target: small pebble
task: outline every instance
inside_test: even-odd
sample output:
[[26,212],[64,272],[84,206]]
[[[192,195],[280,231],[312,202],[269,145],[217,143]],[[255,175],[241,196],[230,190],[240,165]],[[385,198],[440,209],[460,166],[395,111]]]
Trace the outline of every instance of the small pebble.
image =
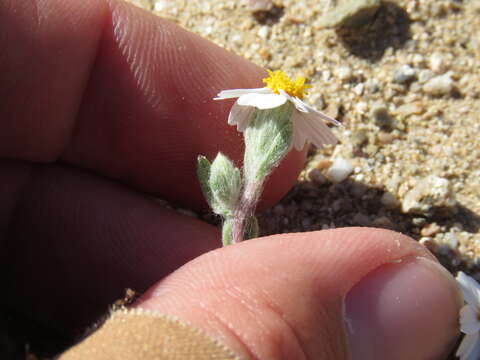
[[436,208],[440,208],[444,210],[449,209],[453,211],[456,203],[453,192],[452,192],[450,183],[447,179],[439,177],[435,175],[430,175],[420,180],[410,191],[408,191],[405,195],[402,202],[402,211],[405,213],[430,214],[436,210]]
[[321,27],[331,28],[352,27],[358,27],[368,23],[375,14],[380,4],[380,0],[346,0],[341,3],[330,11],[329,11],[320,18],[318,24]]
[[327,169],[331,167],[333,162],[331,162],[333,161],[328,159],[325,159],[321,160],[317,163],[316,168],[320,170],[325,169]]
[[360,130],[353,132],[352,133],[350,139],[351,144],[356,148],[362,147],[364,145],[368,142],[368,135],[369,131],[365,129],[360,129]]
[[321,186],[327,183],[328,183],[328,179],[323,175],[319,169],[315,168],[310,171],[309,171],[308,175],[309,179],[315,183],[316,184]]
[[260,38],[265,39],[267,39],[269,35],[269,27],[267,26],[263,26],[258,30],[257,34]]
[[266,61],[270,61],[272,57],[271,53],[264,49],[263,49],[259,51],[259,54],[262,59]]
[[399,115],[403,116],[418,115],[419,115],[425,112],[425,108],[421,102],[417,101],[416,102],[404,104],[397,108],[395,112]]
[[393,75],[393,82],[396,83],[401,84],[405,84],[414,80],[416,76],[416,70],[411,67],[412,66],[406,65],[404,65],[396,69]]
[[333,118],[337,118],[339,114],[340,109],[339,105],[332,102],[326,107],[325,113],[329,116]]
[[446,62],[444,57],[439,53],[433,53],[430,58],[429,61],[429,66],[432,71],[438,74],[440,74],[446,71]]
[[421,70],[418,74],[418,80],[420,83],[424,83],[428,81],[434,77],[435,75],[431,70],[425,69],[423,70]]
[[168,0],[156,0],[153,7],[153,10],[156,11],[160,12],[164,10],[168,7]]
[[449,75],[445,74],[446,75],[442,75],[434,77],[424,84],[423,91],[429,95],[438,96],[449,94],[453,89],[453,81]]
[[421,237],[418,242],[422,245],[426,247],[430,250],[434,249],[435,247],[435,243],[434,243],[432,238],[428,237]]
[[414,66],[419,67],[423,65],[425,59],[424,58],[421,54],[415,54],[412,59]]
[[335,75],[343,82],[346,82],[352,78],[352,71],[349,67],[343,66],[342,66],[335,71]]
[[396,228],[395,224],[387,217],[386,216],[383,216],[376,218],[371,222],[370,226],[378,228],[382,228],[386,229],[395,230]]
[[400,203],[398,199],[391,193],[387,191],[385,192],[384,192],[380,200],[380,201],[386,208],[391,209],[399,207]]
[[383,131],[379,131],[377,135],[379,142],[384,145],[391,144],[395,139],[395,135],[394,135],[391,133]]
[[365,87],[366,86],[362,83],[357,84],[353,89],[353,91],[356,95],[361,96],[363,94]]
[[370,79],[365,82],[366,90],[370,93],[372,94],[378,92],[380,89],[380,87],[377,81],[373,79]]
[[272,0],[243,0],[243,3],[246,4],[248,9],[252,12],[265,11],[265,12],[269,11],[273,8],[273,4],[274,5]]
[[391,128],[393,124],[393,120],[389,113],[387,108],[385,104],[381,103],[374,103],[371,110],[371,115],[374,119],[376,125],[385,128]]
[[370,156],[371,157],[377,153],[379,149],[379,147],[373,144],[369,144],[364,148],[364,152]]
[[411,221],[413,225],[418,226],[424,226],[427,222],[427,220],[423,217],[414,217]]
[[388,190],[389,191],[393,193],[391,194],[396,194],[399,187],[402,179],[399,173],[394,173],[388,178],[385,184],[385,185]]
[[325,81],[325,82],[330,80],[332,76],[331,72],[328,70],[324,70],[323,72],[322,70],[321,77],[322,75],[322,80]]
[[454,233],[450,232],[448,233],[446,233],[444,237],[443,242],[452,249],[456,249],[458,246],[458,239],[456,235]]
[[422,88],[420,83],[416,82],[415,82],[411,84],[409,89],[411,93],[418,93],[420,92]]
[[334,183],[339,183],[343,181],[348,178],[353,171],[353,167],[348,161],[344,159],[339,157],[334,159],[332,165],[328,170],[326,176]]
[[360,182],[361,182],[365,179],[365,175],[363,174],[358,174],[354,176],[355,181]]
[[439,233],[441,229],[439,225],[435,223],[429,223],[422,227],[420,234],[424,237],[432,237]]
[[365,114],[367,112],[368,108],[368,104],[362,100],[355,105],[355,109],[358,113],[363,114]]

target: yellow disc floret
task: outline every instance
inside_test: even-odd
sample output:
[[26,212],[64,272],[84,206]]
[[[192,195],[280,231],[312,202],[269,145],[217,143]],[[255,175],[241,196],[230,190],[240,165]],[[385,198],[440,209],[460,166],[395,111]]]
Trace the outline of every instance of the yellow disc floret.
[[306,89],[310,88],[310,85],[305,85],[306,79],[303,77],[297,77],[295,81],[293,81],[288,77],[284,71],[280,70],[272,71],[267,69],[269,77],[265,78],[262,80],[270,90],[271,89],[274,93],[279,94],[280,89],[284,91],[291,96],[303,99]]

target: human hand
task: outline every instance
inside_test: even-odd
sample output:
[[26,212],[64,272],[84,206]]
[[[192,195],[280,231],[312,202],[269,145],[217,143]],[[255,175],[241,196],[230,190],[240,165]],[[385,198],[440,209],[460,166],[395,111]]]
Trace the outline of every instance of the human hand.
[[[99,316],[128,287],[143,291],[152,286],[135,306],[177,316],[213,336],[244,357],[282,359],[344,358],[347,353],[343,300],[347,295],[347,311],[352,329],[362,329],[349,338],[354,353],[370,359],[406,359],[441,358],[457,334],[458,299],[454,280],[430,261],[431,255],[414,241],[390,232],[368,229],[342,229],[334,231],[285,235],[254,240],[199,256],[220,245],[218,230],[197,220],[160,207],[151,198],[158,196],[197,210],[204,205],[195,176],[195,159],[201,153],[211,157],[220,150],[239,162],[242,152],[241,137],[226,122],[230,104],[210,101],[220,89],[257,87],[263,70],[174,25],[121,2],[60,0],[22,2],[7,0],[0,3],[1,88],[0,153],[0,236],[4,304],[64,333],[75,334]],[[304,153],[292,152],[272,176],[264,194],[264,207],[273,204],[290,188],[303,164]]]

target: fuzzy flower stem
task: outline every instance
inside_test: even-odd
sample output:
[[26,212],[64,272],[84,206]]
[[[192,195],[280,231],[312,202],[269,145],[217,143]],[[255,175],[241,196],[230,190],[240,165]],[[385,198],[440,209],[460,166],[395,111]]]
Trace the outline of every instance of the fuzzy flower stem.
[[[246,183],[240,200],[235,211],[234,215],[234,219],[232,231],[232,243],[236,243],[245,240],[245,229],[247,225],[247,219],[252,218],[250,217],[254,216],[256,206],[263,187],[263,182],[250,182]],[[252,233],[253,237],[258,236],[258,234],[253,234]]]
[[242,193],[234,211],[232,231],[232,242],[235,243],[258,236],[258,226],[254,213],[266,180],[269,175],[291,149],[293,131],[292,127],[291,116],[293,109],[293,105],[288,103],[272,109],[254,111],[248,126],[244,132],[245,144],[244,166],[243,173],[244,177]]

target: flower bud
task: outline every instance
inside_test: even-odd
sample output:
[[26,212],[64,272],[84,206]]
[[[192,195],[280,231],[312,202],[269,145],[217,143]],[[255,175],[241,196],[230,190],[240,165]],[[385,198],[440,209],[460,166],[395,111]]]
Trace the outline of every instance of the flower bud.
[[241,192],[242,184],[240,170],[234,166],[231,160],[221,153],[218,153],[210,168],[210,174],[208,183],[212,196],[212,206],[215,212],[215,213],[227,216],[232,214]]

